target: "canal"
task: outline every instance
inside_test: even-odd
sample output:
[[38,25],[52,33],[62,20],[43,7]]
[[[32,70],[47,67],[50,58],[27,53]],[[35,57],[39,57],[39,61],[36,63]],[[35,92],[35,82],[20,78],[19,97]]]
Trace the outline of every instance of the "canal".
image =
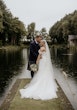
[[51,53],[51,57],[53,62],[57,67],[62,69],[62,70],[66,72],[66,73],[69,77],[73,77],[77,82],[77,50],[74,48],[65,48],[61,47],[63,48],[59,47],[53,47],[50,49]]
[[27,49],[16,49],[11,51],[4,49],[6,50],[0,50],[0,104],[1,104],[4,98],[11,87],[14,83],[18,75],[21,74],[26,64],[27,56]]
[[[12,51],[0,50],[0,104],[1,104],[9,90],[12,86],[18,77],[19,78],[23,78],[28,77],[24,75],[26,75],[26,69],[28,57],[28,50],[29,49],[25,48],[24,49]],[[70,83],[72,87],[76,88],[77,91],[77,84],[76,86],[77,82],[77,51],[72,49],[64,49],[66,48],[62,49],[64,48],[51,47],[50,49],[52,61],[55,72],[57,75],[56,75],[58,78],[58,71],[59,69],[63,71],[66,71],[64,72],[68,75],[69,79],[72,78]],[[75,82],[72,86],[72,79],[76,82],[76,84]],[[74,92],[77,94],[75,90],[74,88]],[[57,67],[57,71],[56,69]]]

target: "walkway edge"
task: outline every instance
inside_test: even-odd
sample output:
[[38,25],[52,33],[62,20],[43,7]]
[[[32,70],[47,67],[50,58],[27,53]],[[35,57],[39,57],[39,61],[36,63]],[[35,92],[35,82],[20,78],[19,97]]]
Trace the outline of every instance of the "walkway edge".
[[16,80],[16,81],[12,88],[7,95],[4,101],[1,105],[0,110],[8,110],[9,107],[11,102],[13,99],[16,93],[19,86],[21,82],[21,79],[20,79]]

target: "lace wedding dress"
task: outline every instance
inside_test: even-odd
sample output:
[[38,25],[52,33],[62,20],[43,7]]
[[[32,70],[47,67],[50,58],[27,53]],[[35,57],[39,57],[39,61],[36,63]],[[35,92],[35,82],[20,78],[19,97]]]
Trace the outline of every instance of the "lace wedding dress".
[[39,69],[37,73],[35,73],[35,75],[29,84],[28,84],[23,88],[25,89],[20,89],[21,98],[31,98],[36,99],[47,100],[55,98],[57,98],[57,93],[56,95],[57,88],[57,84],[56,86],[55,80],[53,75],[53,71],[50,55],[49,48],[46,41],[45,42],[46,48],[46,52],[42,52],[42,59],[40,59],[39,64]]

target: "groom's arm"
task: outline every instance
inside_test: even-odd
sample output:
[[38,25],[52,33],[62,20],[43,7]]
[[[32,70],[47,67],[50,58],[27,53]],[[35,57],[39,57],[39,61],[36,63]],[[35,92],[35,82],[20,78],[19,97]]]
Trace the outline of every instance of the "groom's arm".
[[37,57],[37,53],[35,52],[35,48],[36,48],[34,44],[32,42],[30,45],[30,52],[36,57]]

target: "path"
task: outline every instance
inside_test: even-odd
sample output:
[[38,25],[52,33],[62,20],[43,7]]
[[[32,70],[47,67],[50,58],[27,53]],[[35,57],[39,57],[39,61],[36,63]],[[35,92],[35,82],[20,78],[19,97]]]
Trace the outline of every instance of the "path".
[[55,75],[55,77],[62,89],[67,97],[71,103],[74,109],[77,110],[77,83],[73,78],[69,77],[66,78],[63,73],[61,69],[60,68],[56,68],[54,64],[53,66],[53,68]]
[[58,97],[57,99],[53,99],[48,101],[35,100],[31,99],[22,99],[20,98],[19,89],[23,88],[25,85],[26,84],[30,82],[30,79],[18,79],[9,93],[6,98],[6,99],[0,108],[0,110],[74,110],[71,105],[67,98],[66,97],[64,93],[60,87],[59,85],[59,89],[58,91],[57,95],[58,93]]

